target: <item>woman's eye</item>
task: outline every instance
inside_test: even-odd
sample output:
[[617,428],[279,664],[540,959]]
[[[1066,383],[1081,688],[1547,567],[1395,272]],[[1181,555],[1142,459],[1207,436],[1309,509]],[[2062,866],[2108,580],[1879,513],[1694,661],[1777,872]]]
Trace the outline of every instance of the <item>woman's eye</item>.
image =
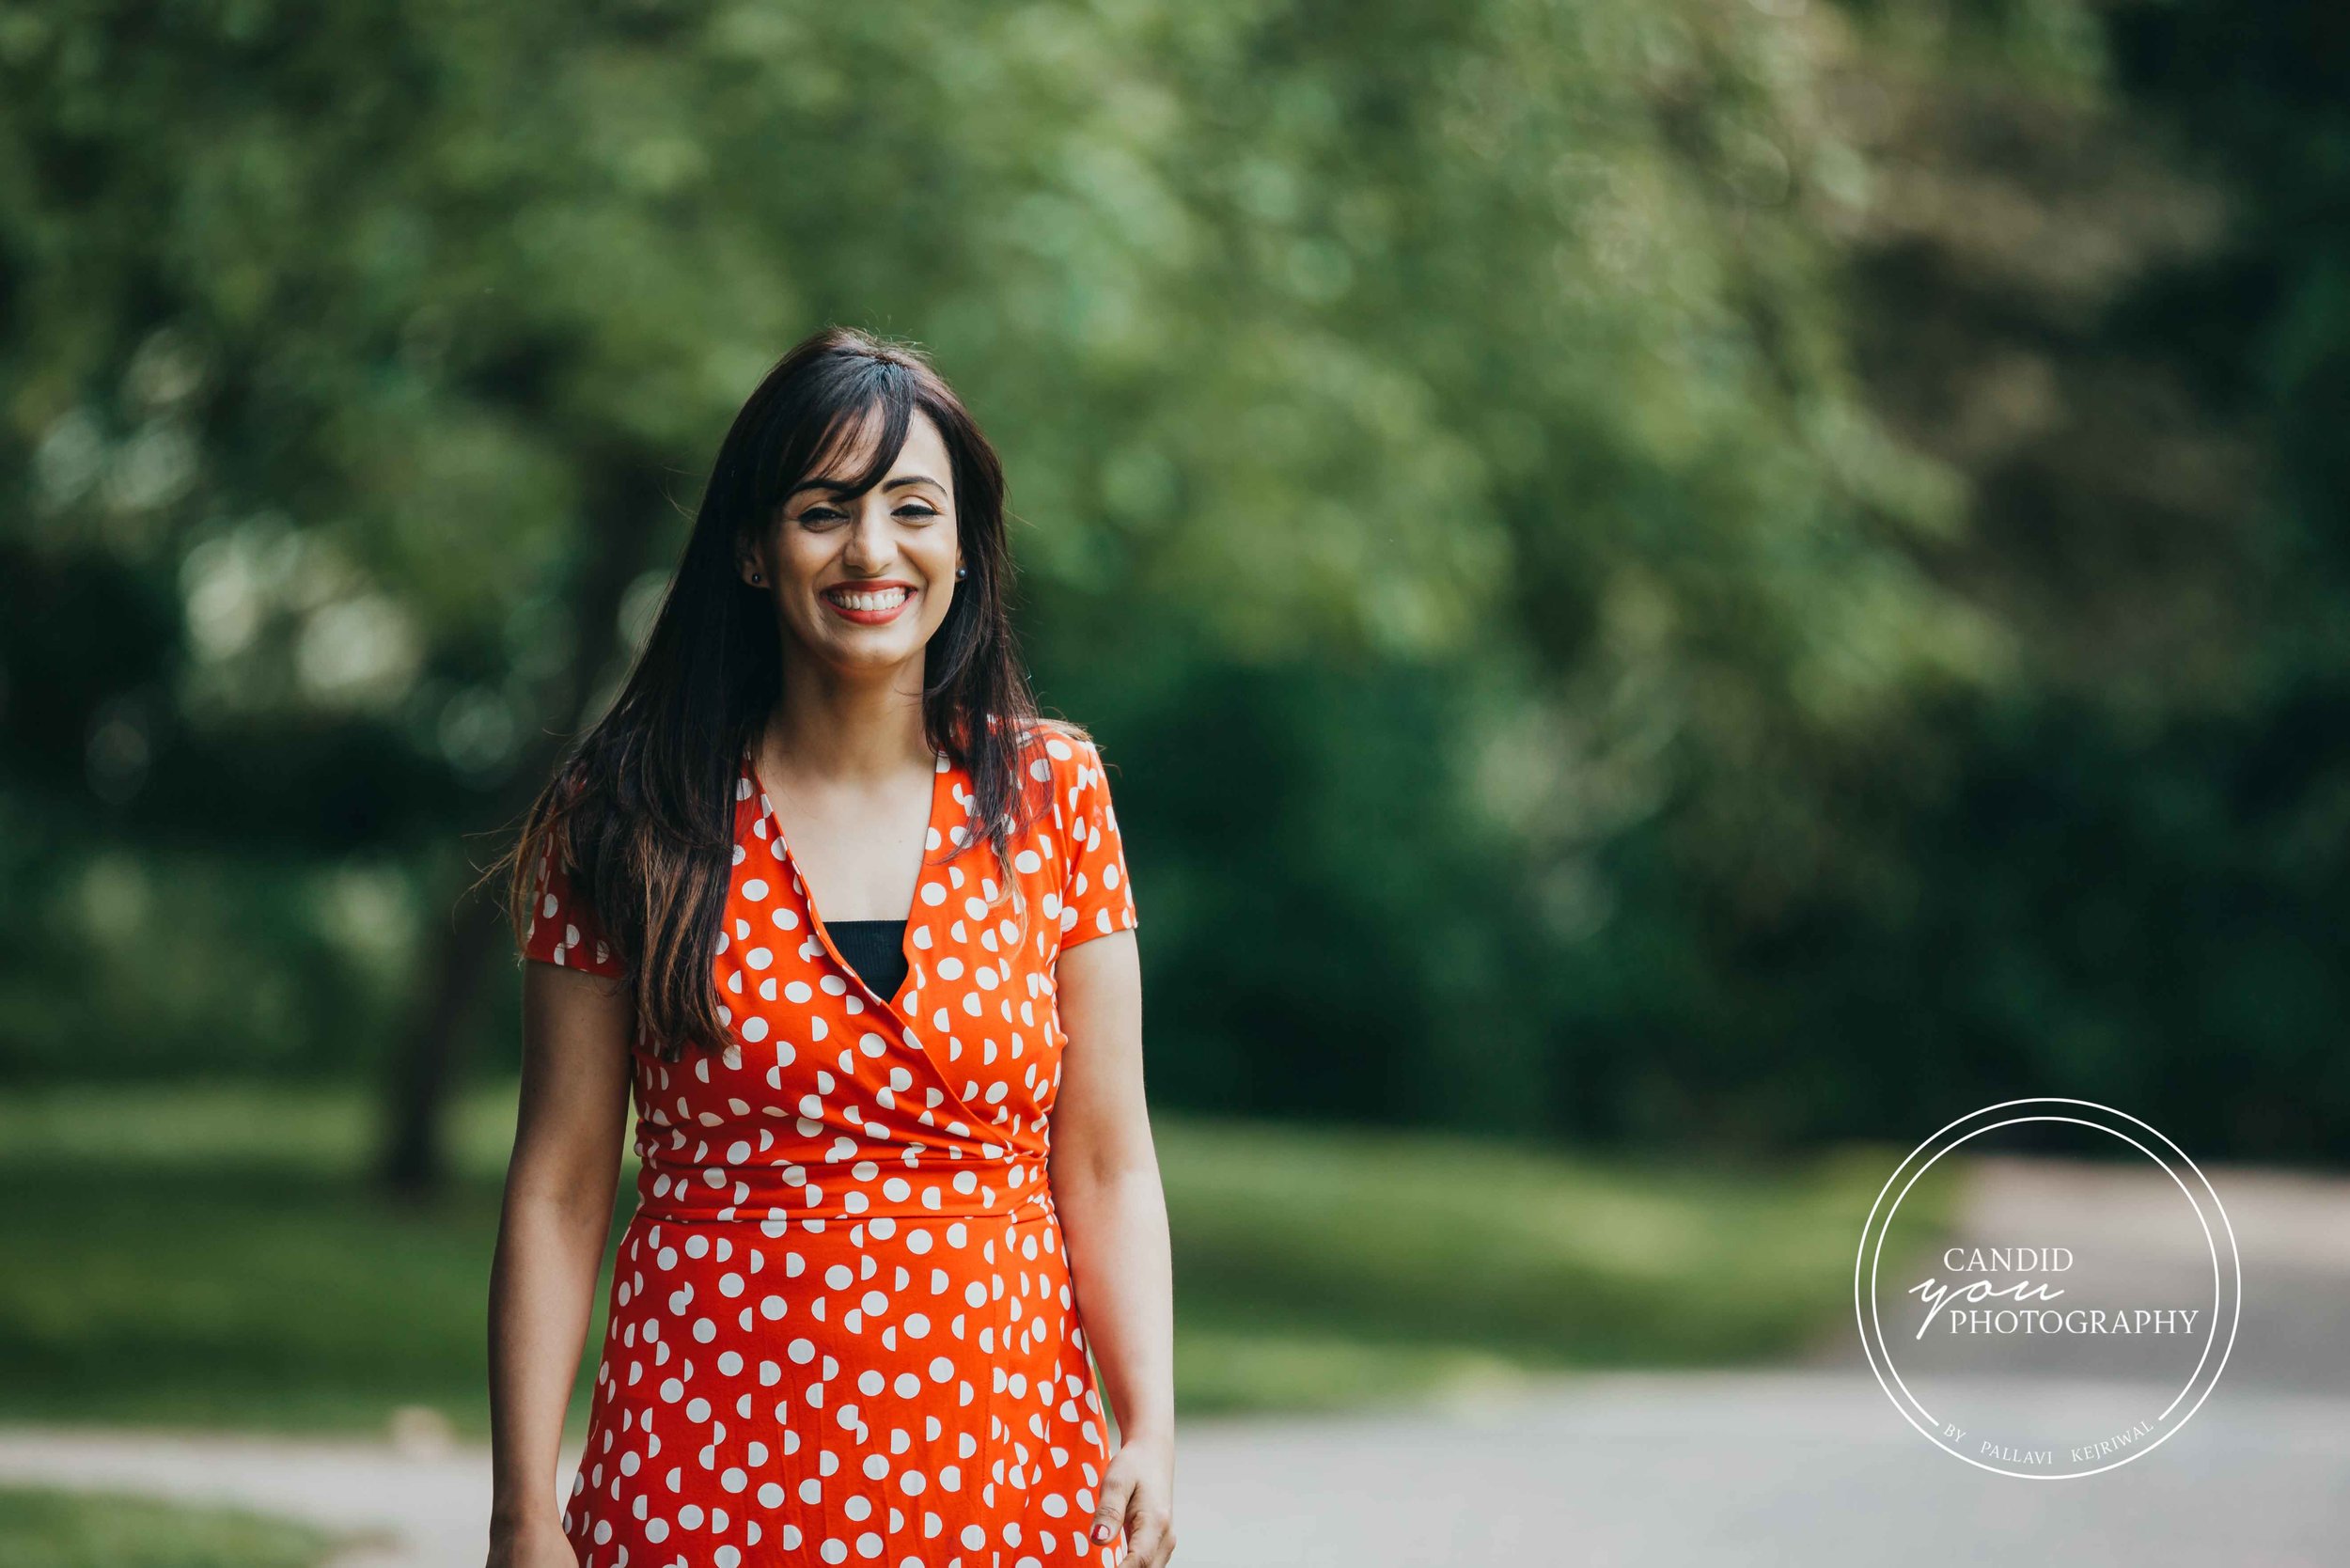
[[[842,520],[843,514],[835,509],[822,506],[807,509],[799,514],[800,522],[807,524],[826,523]],[[935,510],[923,506],[916,505],[899,509],[894,515],[901,518],[915,521],[926,521],[942,515]]]

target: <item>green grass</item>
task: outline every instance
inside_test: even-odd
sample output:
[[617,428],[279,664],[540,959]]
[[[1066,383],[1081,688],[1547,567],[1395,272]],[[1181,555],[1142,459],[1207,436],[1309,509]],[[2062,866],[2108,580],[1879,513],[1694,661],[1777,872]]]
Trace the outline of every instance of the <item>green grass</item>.
[[348,1539],[306,1525],[230,1509],[180,1506],[111,1493],[0,1487],[0,1562],[10,1568],[314,1568]]
[[[1794,1354],[1849,1318],[1853,1259],[1870,1206],[1902,1152],[1851,1148],[1784,1169],[1703,1168],[1668,1161],[1596,1160],[1465,1138],[1340,1130],[1190,1124],[1161,1134],[1180,1287],[1178,1354],[1188,1408],[1324,1405],[1573,1369],[1743,1364]],[[1950,1213],[1954,1179],[1911,1197],[1937,1218]]]
[[[1856,1148],[1785,1168],[1731,1169],[1587,1158],[1458,1138],[1162,1118],[1156,1125],[1176,1246],[1179,1402],[1184,1410],[1339,1408],[1581,1368],[1735,1364],[1786,1355],[1831,1331],[1849,1310],[1851,1262],[1869,1206],[1901,1152]],[[373,1124],[358,1090],[92,1088],[0,1096],[0,1417],[290,1430],[381,1430],[396,1411],[477,1438],[486,1434],[484,1298],[513,1105],[510,1088],[469,1095],[455,1117],[456,1188],[429,1214],[384,1205],[364,1179]],[[1908,1200],[1947,1212],[1955,1174]],[[583,1366],[571,1411],[573,1435],[584,1430],[589,1366]],[[634,1166],[625,1174],[616,1230],[633,1201]]]

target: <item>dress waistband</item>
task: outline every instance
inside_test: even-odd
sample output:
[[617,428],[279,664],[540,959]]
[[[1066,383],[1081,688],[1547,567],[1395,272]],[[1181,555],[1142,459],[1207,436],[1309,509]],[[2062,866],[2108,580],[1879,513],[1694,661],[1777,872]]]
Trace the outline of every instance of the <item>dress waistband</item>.
[[834,1163],[679,1166],[651,1159],[639,1168],[637,1214],[646,1219],[682,1223],[764,1223],[775,1228],[799,1222],[978,1218],[1052,1214],[1047,1161],[1042,1156],[1019,1155],[988,1159],[942,1160],[910,1168],[894,1159]]

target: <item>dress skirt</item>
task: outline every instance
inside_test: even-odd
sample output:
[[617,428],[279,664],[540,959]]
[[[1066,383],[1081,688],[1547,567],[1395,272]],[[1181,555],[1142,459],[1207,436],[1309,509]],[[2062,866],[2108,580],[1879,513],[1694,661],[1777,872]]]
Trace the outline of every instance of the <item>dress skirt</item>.
[[1026,1213],[796,1218],[776,1225],[632,1217],[618,1250],[588,1440],[564,1519],[581,1564],[595,1568],[666,1563],[731,1568],[775,1563],[983,1565],[1116,1562],[1122,1540],[1097,1546],[1086,1538],[1108,1454],[1104,1416],[1078,1334],[1058,1217],[1040,1204]]

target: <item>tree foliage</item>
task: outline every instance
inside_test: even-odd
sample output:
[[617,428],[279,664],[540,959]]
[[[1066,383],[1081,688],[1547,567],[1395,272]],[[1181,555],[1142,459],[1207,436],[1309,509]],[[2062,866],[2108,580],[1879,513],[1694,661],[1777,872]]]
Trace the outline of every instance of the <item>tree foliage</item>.
[[[0,10],[0,557],[22,608],[0,632],[10,945],[1,1058],[39,1071],[149,1071],[234,1062],[321,1069],[392,1050],[453,970],[427,960],[462,881],[458,834],[489,830],[627,656],[733,407],[791,340],[837,319],[920,341],[964,391],[1007,455],[1040,684],[1107,738],[1150,932],[1157,1080],[1173,1098],[1353,1117],[1766,1142],[1917,1119],[2001,1071],[2044,1081],[2067,1049],[2092,1077],[2158,1018],[2126,1003],[2123,978],[2052,987],[2046,967],[2096,902],[2044,885],[2046,845],[1982,836],[1984,791],[2133,766],[2123,707],[2183,747],[2154,662],[2191,649],[2212,694],[2245,668],[2269,537],[2225,491],[2255,441],[2198,391],[2168,421],[2216,454],[2172,518],[2182,540],[2243,526],[2199,616],[2196,553],[2135,574],[2178,632],[2129,648],[2122,599],[2084,635],[2044,531],[2002,529],[2013,503],[2096,513],[2148,448],[2129,420],[2089,464],[2029,417],[2031,387],[2120,385],[2127,292],[2167,254],[2198,255],[2195,181],[2158,156],[2088,160],[2026,201],[1920,208],[1925,171],[1996,167],[1998,145],[2124,148],[2132,135],[2088,12],[2048,0],[1976,11],[1713,0],[1216,0],[838,8],[629,0],[580,7],[69,0]],[[2114,194],[2098,170],[2145,173],[2144,225],[2115,221],[2107,268],[2067,269],[2047,239]],[[1977,378],[1973,425],[1937,417],[1934,376],[2024,320],[2032,368]],[[2153,827],[2109,853],[2205,897],[2214,886]],[[1975,980],[1935,983],[1954,929],[1980,933]],[[2093,565],[2126,558],[2136,537],[2058,528]],[[2173,1017],[2160,1083],[2209,1082]],[[2233,865],[2264,838],[2216,818],[2202,845]],[[1933,1021],[1914,1051],[1886,1038],[1910,1013]]]

